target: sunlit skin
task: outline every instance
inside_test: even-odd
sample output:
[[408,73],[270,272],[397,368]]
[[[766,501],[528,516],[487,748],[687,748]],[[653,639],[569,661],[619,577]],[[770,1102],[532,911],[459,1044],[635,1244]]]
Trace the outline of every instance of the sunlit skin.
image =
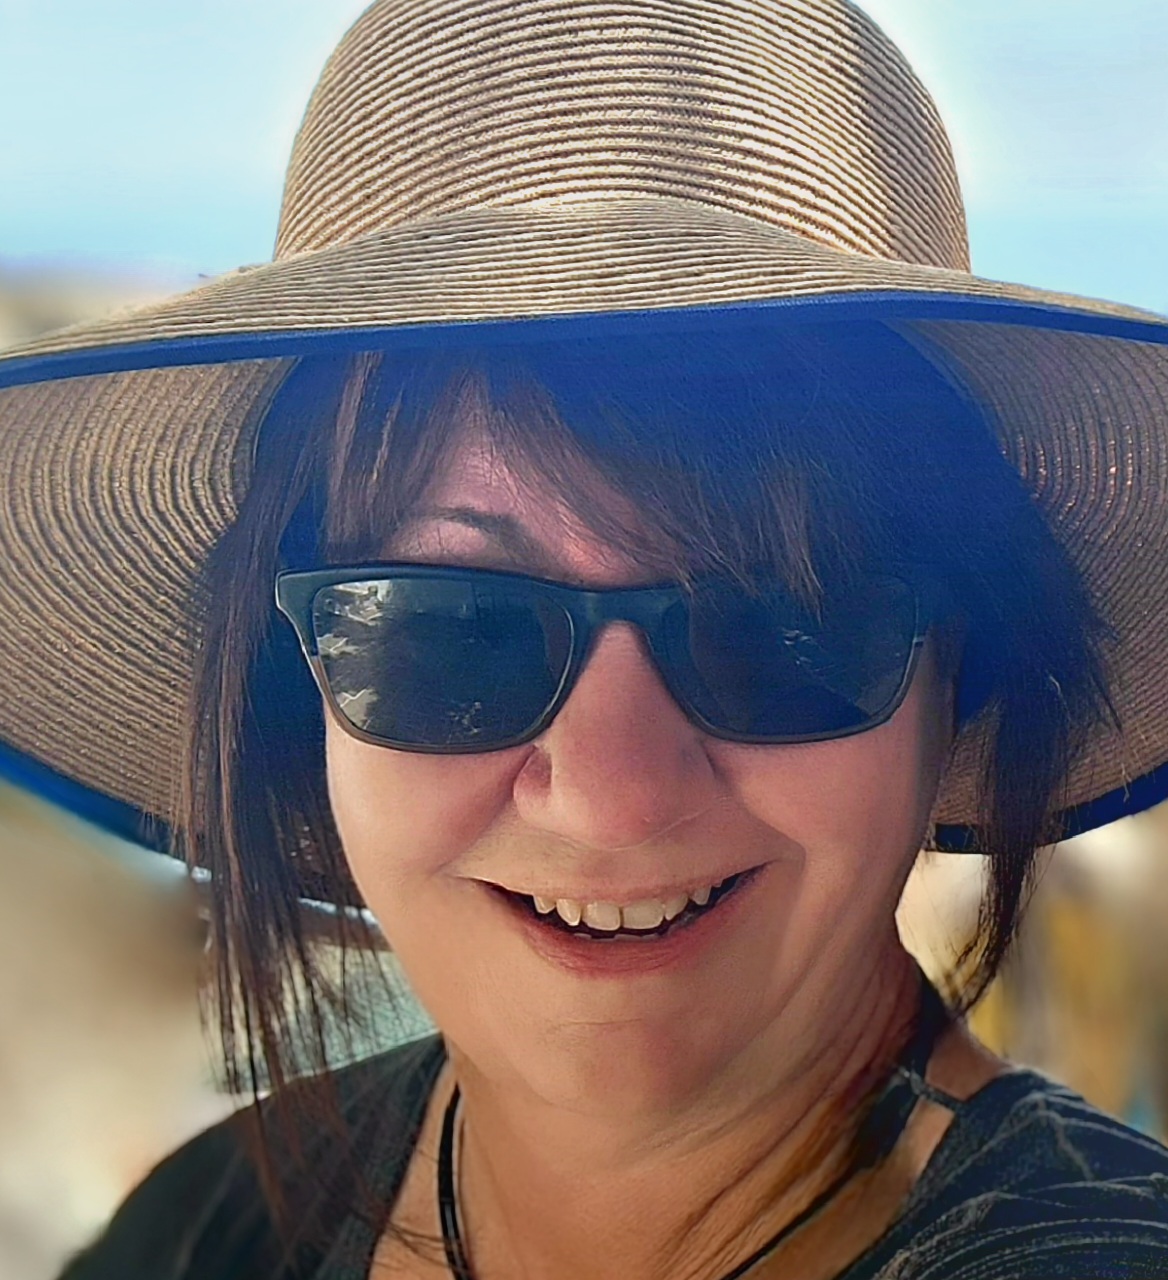
[[[692,725],[667,692],[636,630],[616,623],[601,634],[573,693],[552,725],[532,744],[480,755],[436,756],[401,752],[358,742],[328,718],[327,751],[331,803],[352,872],[424,1005],[444,1033],[464,1101],[465,1143],[460,1193],[479,1280],[505,1277],[715,1278],[769,1236],[816,1188],[816,1172],[793,1172],[795,1153],[817,1124],[843,1125],[832,1097],[866,1063],[895,1045],[917,999],[916,971],[897,938],[893,911],[925,831],[951,741],[951,693],[928,644],[908,697],[888,724],[850,738],[795,746],[752,746],[716,740]],[[545,490],[487,446],[471,424],[415,520],[386,552],[396,559],[525,571],[589,587],[630,586],[656,580],[628,556],[600,543]],[[712,881],[762,863],[749,907],[694,967],[599,979],[568,974],[533,951],[482,881],[549,896],[624,901]],[[515,536],[484,533],[482,516],[506,516]]]

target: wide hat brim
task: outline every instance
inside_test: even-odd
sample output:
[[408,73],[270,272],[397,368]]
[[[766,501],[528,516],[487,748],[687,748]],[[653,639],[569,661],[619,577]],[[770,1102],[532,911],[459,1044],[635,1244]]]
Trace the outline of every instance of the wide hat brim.
[[[120,833],[161,842],[173,813],[189,676],[182,608],[209,546],[234,519],[251,473],[256,428],[265,405],[297,356],[386,347],[535,342],[583,332],[615,343],[633,330],[667,331],[817,326],[844,346],[858,321],[891,328],[976,401],[1084,575],[1118,637],[1111,676],[1122,732],[1099,731],[1068,779],[1068,829],[1080,832],[1168,796],[1168,658],[1163,639],[1168,598],[1168,319],[1143,311],[825,247],[773,224],[694,201],[650,196],[549,201],[476,209],[410,223],[227,276],[167,302],[41,339],[0,358],[0,471],[7,487],[0,509],[0,651],[2,767]],[[939,844],[957,848],[979,823],[976,740],[960,738],[941,787]]]

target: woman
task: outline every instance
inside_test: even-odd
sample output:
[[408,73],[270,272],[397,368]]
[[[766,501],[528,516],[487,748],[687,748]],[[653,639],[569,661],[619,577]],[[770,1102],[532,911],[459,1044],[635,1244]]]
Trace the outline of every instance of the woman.
[[[291,160],[276,261],[150,310],[46,341],[2,362],[10,630],[0,640],[9,687],[0,733],[59,786],[171,822],[176,845],[213,874],[221,1016],[275,1090],[261,1107],[200,1137],[151,1174],[68,1276],[171,1277],[847,1277],[1136,1276],[1168,1271],[1168,1154],[1054,1084],[988,1054],[960,1021],[999,965],[1015,931],[1038,845],[1161,798],[1168,747],[1156,630],[1165,595],[1168,324],[1151,315],[972,278],[952,157],[928,96],[876,26],[844,0],[725,0],[720,6],[381,0],[356,24],[324,71]],[[346,1003],[305,946],[299,898],[370,907],[440,1034],[337,1073],[288,1083],[290,1045]],[[993,853],[982,931],[943,1002],[898,943],[893,910],[919,847]]]

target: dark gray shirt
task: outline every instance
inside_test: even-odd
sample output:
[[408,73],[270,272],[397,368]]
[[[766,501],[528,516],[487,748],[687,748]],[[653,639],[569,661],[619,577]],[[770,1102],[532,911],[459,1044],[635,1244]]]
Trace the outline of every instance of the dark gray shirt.
[[[964,1103],[939,1094],[910,1071],[905,1086],[951,1108],[956,1116],[890,1229],[839,1276],[838,1280],[1098,1280],[1168,1278],[1168,1149],[1099,1112],[1077,1095],[1033,1071],[1018,1069],[997,1078]],[[352,1211],[340,1141],[322,1138],[311,1159],[331,1193],[305,1210],[306,1236],[290,1259],[282,1258],[264,1201],[240,1144],[238,1117],[210,1129],[164,1161],[125,1202],[101,1240],[71,1263],[61,1280],[367,1280],[376,1243],[400,1182],[446,1051],[439,1036],[431,1036],[344,1070],[338,1078],[356,1166],[364,1170],[382,1214],[365,1222]],[[394,1148],[402,1151],[396,1163],[383,1155]]]

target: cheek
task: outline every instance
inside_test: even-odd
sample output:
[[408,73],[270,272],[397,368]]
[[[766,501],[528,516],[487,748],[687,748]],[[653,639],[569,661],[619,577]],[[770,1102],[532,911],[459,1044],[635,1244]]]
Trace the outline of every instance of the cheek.
[[948,749],[945,713],[928,673],[922,673],[895,716],[887,724],[853,737],[823,743],[757,748],[720,742],[714,749],[719,768],[751,815],[809,854],[804,871],[811,883],[818,882],[826,894],[854,893],[858,877],[863,877],[880,898],[899,896],[899,879],[906,874],[923,841]]
[[473,847],[506,806],[516,765],[510,751],[477,756],[437,756],[397,751],[360,742],[341,730],[330,715],[326,717],[326,751],[328,790],[333,814],[352,875],[376,915],[392,897],[392,890],[414,886],[418,880],[453,869],[463,851]]

